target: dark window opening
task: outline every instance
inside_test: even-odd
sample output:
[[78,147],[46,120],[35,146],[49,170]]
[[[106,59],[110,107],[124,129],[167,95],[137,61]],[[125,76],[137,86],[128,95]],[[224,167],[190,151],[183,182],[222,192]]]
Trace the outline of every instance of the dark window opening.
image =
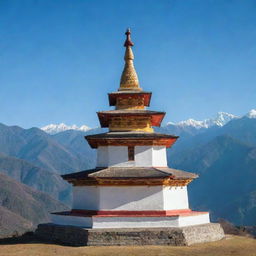
[[128,146],[128,160],[130,161],[134,161],[134,146]]

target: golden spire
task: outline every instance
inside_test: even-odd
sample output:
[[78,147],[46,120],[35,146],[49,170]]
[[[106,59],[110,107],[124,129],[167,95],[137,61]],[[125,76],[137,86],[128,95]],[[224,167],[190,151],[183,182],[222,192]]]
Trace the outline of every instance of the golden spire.
[[126,40],[124,44],[124,45],[126,48],[124,59],[125,61],[125,65],[124,69],[122,73],[120,84],[119,91],[124,91],[129,90],[136,91],[140,91],[142,90],[139,85],[139,82],[138,77],[133,64],[134,57],[131,46],[132,47],[134,45],[131,40],[130,35],[131,34],[130,29],[127,29],[126,33]]

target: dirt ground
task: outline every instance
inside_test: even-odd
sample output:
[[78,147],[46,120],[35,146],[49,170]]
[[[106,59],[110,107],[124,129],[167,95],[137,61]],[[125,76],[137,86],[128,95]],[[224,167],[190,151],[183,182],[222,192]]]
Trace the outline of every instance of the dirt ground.
[[202,255],[206,256],[234,256],[238,255],[245,256],[256,256],[256,239],[248,238],[247,237],[233,236],[229,235],[224,239],[220,241],[194,245],[186,247],[162,246],[125,246],[119,247],[115,246],[95,247],[73,247],[40,243],[35,241],[31,241],[24,243],[8,244],[7,242],[4,244],[0,244],[0,256],[49,256],[53,255],[68,256],[103,256],[107,255],[116,256],[153,256],[157,255],[162,256],[198,256]]

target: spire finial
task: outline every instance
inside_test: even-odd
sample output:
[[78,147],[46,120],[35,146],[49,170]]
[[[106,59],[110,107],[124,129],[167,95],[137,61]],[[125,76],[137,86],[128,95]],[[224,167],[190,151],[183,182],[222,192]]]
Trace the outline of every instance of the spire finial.
[[131,36],[130,38],[131,32],[130,28],[129,27],[126,31],[125,36],[126,34],[126,40],[124,44],[125,47],[132,46],[134,45],[132,41],[131,40]]
[[134,57],[131,46],[132,47],[134,45],[132,41],[131,40],[131,36],[130,38],[131,32],[129,28],[128,28],[125,34],[126,36],[126,40],[124,44],[124,45],[126,48],[124,59],[125,61],[125,65],[124,69],[122,73],[120,84],[119,91],[124,91],[129,90],[140,91],[142,90],[139,85],[138,77],[133,64]]

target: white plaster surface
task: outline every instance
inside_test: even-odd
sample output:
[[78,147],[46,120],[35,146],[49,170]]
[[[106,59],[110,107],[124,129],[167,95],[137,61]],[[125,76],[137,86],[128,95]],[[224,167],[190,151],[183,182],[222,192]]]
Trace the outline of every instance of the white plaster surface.
[[161,186],[124,186],[120,187],[100,187],[100,209],[113,210],[111,209],[118,210],[159,210],[163,209],[163,195]]
[[138,167],[152,167],[153,149],[153,147],[151,146],[136,146],[135,149],[135,165]]
[[159,227],[182,227],[209,223],[209,213],[204,214],[200,214],[191,216],[167,217],[169,216],[163,217],[93,217],[93,224],[92,228],[141,228],[146,227],[150,228]]
[[128,147],[124,146],[102,146],[97,148],[97,167],[107,167],[111,166],[116,167],[133,167],[134,165],[134,161],[128,161]]
[[154,186],[92,186],[75,186],[73,189],[73,209],[98,210],[134,210],[132,211],[141,210],[165,210],[188,209],[187,187]]
[[199,215],[187,216],[183,216],[179,217],[179,227],[181,227],[193,225],[197,225],[201,224],[210,223],[209,213],[207,212],[208,213],[197,214]]
[[94,217],[92,222],[93,224],[92,228],[98,229],[96,228],[135,228],[152,227],[150,228],[159,227],[178,227],[179,223],[178,221],[178,217],[103,217],[105,218],[98,217]]
[[192,216],[168,217],[82,217],[72,216],[52,215],[52,220],[54,224],[65,225],[70,225],[89,228],[139,228],[170,227],[180,227],[196,225],[209,223],[209,214],[208,213],[204,214],[200,214]]
[[135,146],[135,161],[128,161],[128,147],[122,146],[102,146],[97,148],[97,167],[153,167],[151,166],[158,167],[167,167],[166,151],[166,147],[162,146]]
[[108,147],[106,146],[101,146],[103,147],[98,147],[97,150],[97,166],[100,167],[107,167],[108,165]]
[[153,149],[153,155],[152,162],[152,166],[157,167],[167,167],[167,162],[166,151],[166,147],[162,146],[154,146]]
[[187,209],[189,208],[187,186],[180,187],[164,186],[163,189],[164,208],[166,210]]

